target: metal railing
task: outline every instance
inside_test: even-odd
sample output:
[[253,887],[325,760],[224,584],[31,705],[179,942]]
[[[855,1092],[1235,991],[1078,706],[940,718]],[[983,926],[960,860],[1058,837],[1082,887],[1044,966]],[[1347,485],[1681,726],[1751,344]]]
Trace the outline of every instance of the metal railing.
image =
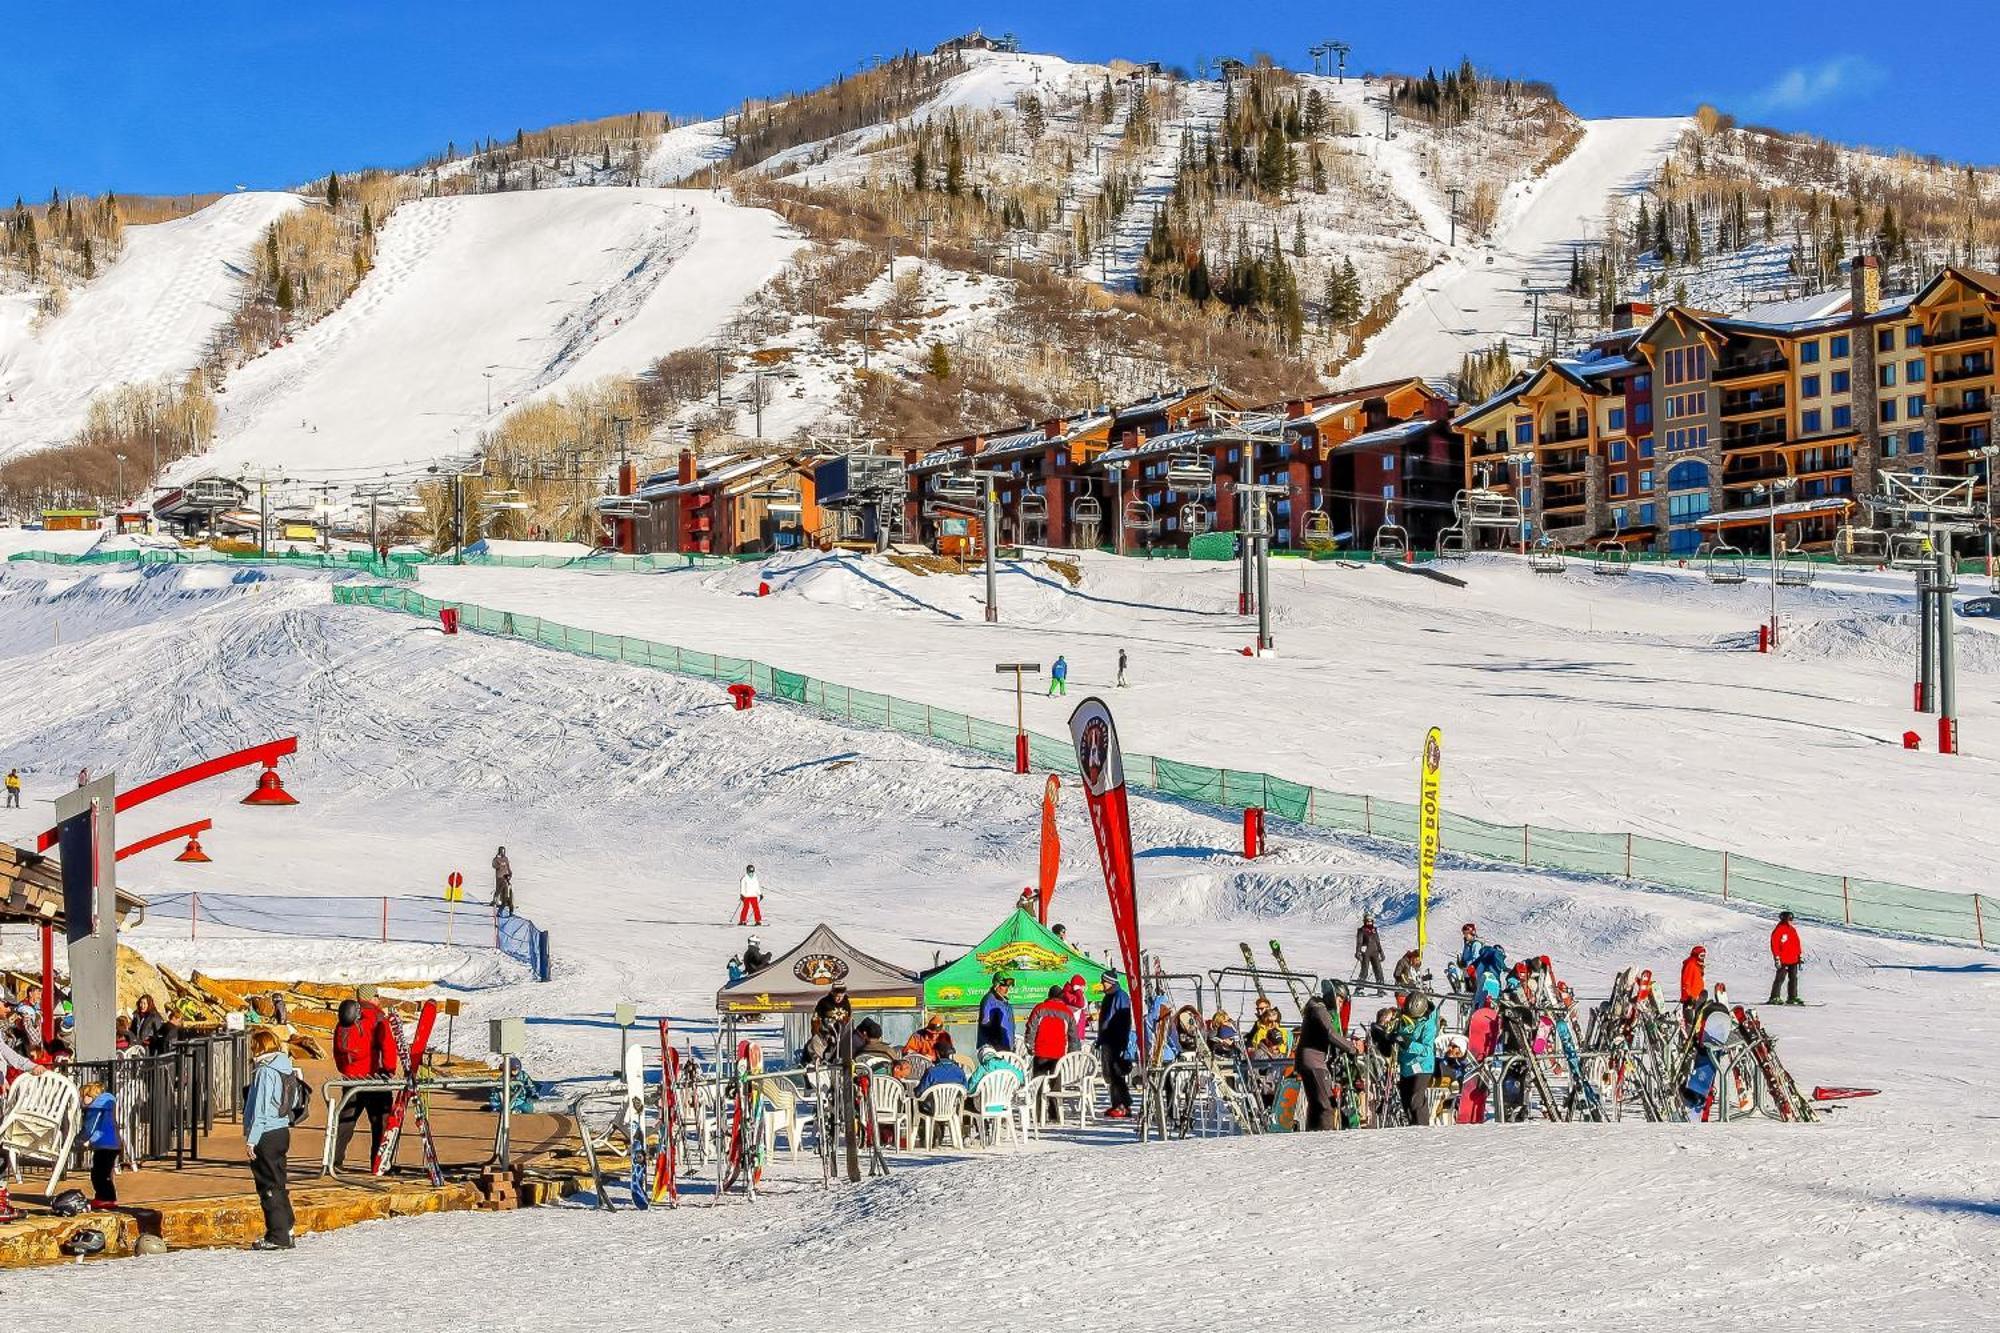
[[[177,1170],[199,1155],[201,1141],[212,1133],[215,1122],[240,1120],[240,1092],[247,1079],[247,1041],[243,1032],[177,1038],[163,1054],[128,1054],[106,1061],[77,1061],[61,1071],[78,1084],[100,1083],[115,1096],[126,1153],[136,1162],[172,1160]],[[79,1135],[78,1160],[88,1162],[88,1150]]]

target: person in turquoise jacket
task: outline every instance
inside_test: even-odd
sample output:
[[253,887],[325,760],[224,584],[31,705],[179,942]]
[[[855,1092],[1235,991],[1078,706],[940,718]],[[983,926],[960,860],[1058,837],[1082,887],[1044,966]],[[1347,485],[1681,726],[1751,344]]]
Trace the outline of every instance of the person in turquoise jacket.
[[1441,1015],[1425,992],[1415,991],[1410,996],[1399,1024],[1397,1038],[1398,1090],[1412,1125],[1429,1124],[1429,1091],[1436,1067],[1436,1045]]
[[274,1031],[261,1027],[252,1032],[249,1045],[255,1064],[245,1095],[243,1122],[245,1140],[251,1156],[251,1168],[265,1222],[265,1235],[251,1246],[258,1250],[292,1249],[294,1217],[287,1186],[287,1159],[291,1136],[291,1123],[284,1111],[284,1090],[287,1076],[297,1072]]

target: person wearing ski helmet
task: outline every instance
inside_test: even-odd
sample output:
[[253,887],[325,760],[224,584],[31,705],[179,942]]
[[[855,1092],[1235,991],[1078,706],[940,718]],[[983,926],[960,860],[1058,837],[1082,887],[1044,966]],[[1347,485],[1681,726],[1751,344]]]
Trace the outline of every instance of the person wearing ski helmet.
[[1320,992],[1308,1000],[1304,1008],[1295,1053],[1294,1072],[1299,1077],[1307,1105],[1304,1129],[1308,1131],[1327,1131],[1335,1128],[1335,1080],[1332,1070],[1332,1052],[1337,1049],[1351,1056],[1360,1055],[1360,1046],[1340,1033],[1338,1021],[1339,987],[1333,979],[1321,981]]
[[1426,994],[1420,990],[1411,995],[1404,1008],[1396,1033],[1399,1094],[1412,1126],[1428,1125],[1430,1119],[1430,1092],[1436,1069],[1436,1049],[1441,1013]]
[[1781,1002],[1798,1006],[1803,1003],[1799,997],[1798,977],[1802,959],[1801,941],[1793,922],[1793,913],[1787,910],[1780,913],[1779,920],[1770,937],[1770,945],[1775,971],[1768,1002],[1773,1005],[1779,1004],[1781,987],[1787,990],[1787,997]]
[[753,975],[769,966],[773,960],[773,956],[762,947],[760,939],[757,935],[750,935],[747,940],[741,959],[746,975]]
[[1454,987],[1462,987],[1468,990],[1477,989],[1473,974],[1479,956],[1484,946],[1478,935],[1476,924],[1468,921],[1461,928],[1461,949],[1448,968],[1448,980],[1452,980]]
[[383,1142],[395,1094],[386,1082],[397,1072],[398,1060],[393,1029],[377,1005],[350,998],[340,1003],[332,1041],[335,1068],[343,1079],[383,1079],[382,1088],[349,1088],[339,1108],[333,1161],[336,1172],[343,1166],[359,1119],[365,1114],[369,1121],[369,1162],[372,1166]]
[[1705,995],[1706,987],[1705,969],[1706,951],[1705,946],[1695,945],[1682,964],[1679,996],[1685,1027],[1691,1031],[1695,1028],[1698,1008]]
[[1357,962],[1357,980],[1367,981],[1372,971],[1372,979],[1378,985],[1383,983],[1382,964],[1385,956],[1382,942],[1371,912],[1364,912],[1363,920],[1356,933],[1354,955]]

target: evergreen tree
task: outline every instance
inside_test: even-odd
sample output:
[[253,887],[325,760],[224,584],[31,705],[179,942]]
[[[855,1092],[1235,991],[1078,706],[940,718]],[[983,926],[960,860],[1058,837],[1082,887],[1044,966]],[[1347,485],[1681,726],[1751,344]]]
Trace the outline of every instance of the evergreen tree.
[[1686,255],[1689,265],[1699,265],[1702,260],[1702,250],[1701,233],[1693,202],[1689,201],[1685,207]]
[[1634,228],[1633,245],[1635,250],[1642,251],[1652,248],[1653,242],[1652,226],[1646,199],[1642,196],[1639,202],[1639,208]]
[[1289,174],[1289,150],[1282,130],[1273,124],[1265,130],[1260,143],[1257,164],[1258,187],[1269,195],[1280,195],[1284,192]]
[[1023,131],[1031,144],[1038,143],[1045,133],[1046,123],[1041,100],[1033,94],[1023,94],[1020,103]]
[[1304,258],[1306,254],[1306,235],[1303,220],[1303,214],[1299,213],[1294,216],[1294,229],[1292,245],[1292,252],[1295,258]]
[[913,189],[919,193],[927,189],[928,167],[927,139],[919,138],[912,159],[911,169]]
[[341,199],[338,177],[336,173],[330,172],[326,182],[324,193],[326,205],[331,209],[337,209]]
[[295,300],[292,282],[288,273],[280,273],[275,296],[276,304],[279,310],[288,314],[293,310]]
[[947,349],[941,341],[933,341],[930,346],[927,358],[926,372],[937,380],[941,381],[949,378],[952,373],[952,365]]
[[1327,131],[1328,125],[1326,102],[1319,88],[1312,88],[1305,99],[1302,126],[1305,138],[1317,140],[1323,137]]
[[954,120],[948,120],[945,130],[944,144],[946,153],[945,170],[945,193],[956,197],[963,190],[965,165],[961,140]]

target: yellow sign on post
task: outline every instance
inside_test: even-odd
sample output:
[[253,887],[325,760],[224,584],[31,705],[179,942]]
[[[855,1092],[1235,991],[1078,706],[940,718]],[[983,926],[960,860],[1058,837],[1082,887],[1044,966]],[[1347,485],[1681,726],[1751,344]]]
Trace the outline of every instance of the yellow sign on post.
[[1426,733],[1420,766],[1419,837],[1417,903],[1417,945],[1420,955],[1427,946],[1427,912],[1439,843],[1440,810],[1441,728],[1433,727]]
[[461,873],[454,871],[448,875],[444,897],[447,902],[452,903],[463,901],[463,877]]

